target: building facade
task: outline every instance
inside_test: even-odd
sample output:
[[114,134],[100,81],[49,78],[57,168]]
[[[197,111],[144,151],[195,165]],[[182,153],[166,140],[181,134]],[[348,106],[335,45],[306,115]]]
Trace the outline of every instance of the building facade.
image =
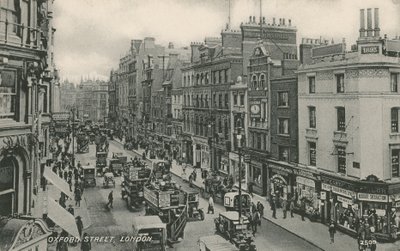
[[1,175],[0,188],[0,216],[9,216],[17,214],[41,217],[43,212],[38,212],[32,208],[38,202],[38,194],[40,189],[42,172],[41,165],[50,156],[49,147],[50,136],[49,127],[51,114],[57,106],[53,98],[57,89],[58,78],[53,59],[53,41],[54,35],[52,5],[53,1],[1,1],[0,5],[3,13],[0,23],[0,74],[1,78],[0,85],[0,121],[0,171]]
[[107,82],[99,80],[92,80],[84,80],[75,88],[77,89],[76,96],[76,100],[77,118],[86,120],[90,120],[93,122],[99,123],[103,122],[108,116],[108,88],[109,84]]
[[320,193],[322,218],[327,221],[332,220],[343,230],[355,235],[358,226],[348,219],[348,215],[358,220],[367,215],[374,215],[377,219],[373,224],[377,238],[390,239],[397,234],[392,232],[399,228],[392,228],[394,218],[400,214],[399,142],[398,129],[400,96],[398,87],[400,70],[399,54],[400,40],[380,36],[378,9],[368,9],[360,11],[360,27],[358,40],[350,52],[346,51],[345,43],[327,45],[313,48],[310,62],[299,67],[298,80],[299,148],[299,163],[318,170],[321,181],[321,189]]

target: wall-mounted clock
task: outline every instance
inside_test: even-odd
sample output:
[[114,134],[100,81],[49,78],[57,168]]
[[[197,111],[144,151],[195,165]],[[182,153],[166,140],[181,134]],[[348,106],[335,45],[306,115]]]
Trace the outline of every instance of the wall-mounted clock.
[[250,109],[252,114],[258,114],[260,111],[260,106],[255,104],[253,105],[251,105]]

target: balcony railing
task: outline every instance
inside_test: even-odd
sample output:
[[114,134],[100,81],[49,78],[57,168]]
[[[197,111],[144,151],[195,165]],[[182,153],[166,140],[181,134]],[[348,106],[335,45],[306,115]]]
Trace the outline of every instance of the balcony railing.
[[21,47],[39,50],[43,50],[43,45],[41,40],[42,36],[42,32],[40,29],[31,27],[16,23],[10,22],[7,20],[5,21],[0,21],[0,44],[4,44]]

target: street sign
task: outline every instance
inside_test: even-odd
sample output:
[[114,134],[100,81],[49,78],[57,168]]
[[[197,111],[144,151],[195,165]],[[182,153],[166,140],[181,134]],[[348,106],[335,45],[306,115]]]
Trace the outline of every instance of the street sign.
[[244,157],[244,162],[246,163],[250,163],[251,162],[251,158],[249,154],[245,154]]

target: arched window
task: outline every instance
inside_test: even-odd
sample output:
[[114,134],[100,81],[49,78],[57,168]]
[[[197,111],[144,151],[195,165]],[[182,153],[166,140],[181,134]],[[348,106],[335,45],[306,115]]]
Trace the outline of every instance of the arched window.
[[200,99],[200,107],[203,108],[204,106],[203,94],[202,96],[201,94]]
[[261,89],[262,88],[266,87],[266,78],[265,74],[261,74],[260,77],[259,84]]
[[204,85],[205,80],[204,82],[204,76],[202,72],[201,74],[201,79],[200,84],[203,85]]
[[251,86],[252,88],[256,88],[257,86],[257,81],[258,83],[257,78],[257,77],[258,76],[254,75],[253,74],[251,82]]
[[209,83],[209,75],[207,72],[205,75],[205,84],[208,85]]
[[196,85],[199,85],[200,83],[200,76],[198,73],[196,76]]

